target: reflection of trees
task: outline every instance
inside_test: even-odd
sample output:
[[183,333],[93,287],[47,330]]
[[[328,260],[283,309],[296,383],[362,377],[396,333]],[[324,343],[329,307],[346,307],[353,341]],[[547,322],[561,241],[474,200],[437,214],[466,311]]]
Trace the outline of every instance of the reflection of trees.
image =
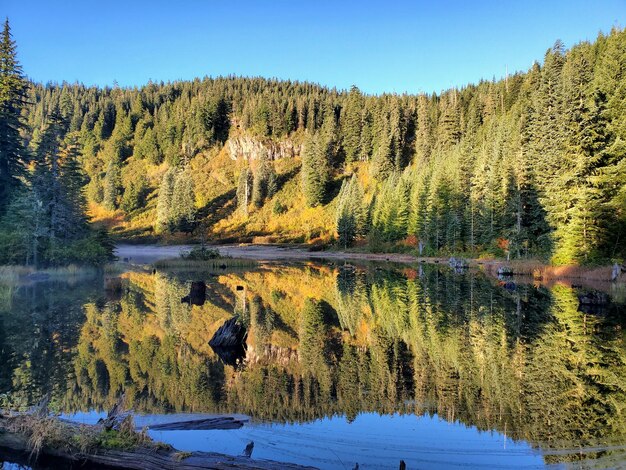
[[209,322],[216,317],[222,318],[225,312],[220,310],[209,312],[211,306],[192,307],[179,301],[188,291],[188,287],[177,280],[158,274],[154,276],[131,275],[129,285],[120,302],[108,303],[101,307],[90,303],[84,307],[88,318],[82,328],[77,355],[74,362],[77,382],[72,394],[81,396],[82,408],[100,408],[110,406],[123,390],[135,409],[147,411],[178,410],[201,411],[214,409],[221,396],[225,369],[209,351],[206,337],[196,338],[197,334],[207,328],[199,319]]
[[340,323],[342,328],[349,331],[353,335],[355,335],[362,319],[363,312],[363,308],[367,303],[367,296],[365,275],[357,270],[351,269],[340,269],[337,275],[336,284],[336,299],[335,304]]
[[497,429],[544,446],[590,445],[598,440],[621,440],[626,432],[626,420],[623,413],[626,372],[624,346],[617,327],[608,319],[590,316],[577,311],[577,298],[571,289],[555,287],[549,300],[544,292],[526,287],[513,294],[495,290],[477,278],[458,279],[453,287],[441,273],[431,272],[424,282],[385,280],[373,285],[370,299],[376,320],[384,330],[405,339],[414,355],[415,398],[417,403],[450,419],[457,419],[484,429]]
[[72,282],[44,282],[18,287],[11,293],[11,298],[0,311],[0,359],[2,363],[0,370],[0,393],[11,392],[12,400],[16,405],[24,406],[37,402],[46,391],[51,391],[53,395],[52,405],[57,406],[59,397],[65,393],[67,381],[72,371],[71,363],[80,326],[84,318],[82,305],[87,301],[101,295],[101,281],[95,277]]
[[[300,362],[277,369],[275,365],[249,369],[236,378],[227,393],[237,393],[237,402],[247,412],[275,419],[301,419],[344,412],[350,418],[365,410],[384,412],[408,410],[435,413],[487,430],[497,429],[515,438],[522,438],[546,447],[562,448],[576,444],[623,439],[626,428],[623,413],[625,377],[623,339],[611,319],[594,317],[578,312],[576,297],[572,289],[556,288],[552,291],[520,286],[512,294],[475,275],[456,276],[427,267],[420,278],[387,273],[367,276],[343,269],[337,274],[334,306],[344,331],[340,351],[334,355],[323,349],[340,333],[322,322],[317,303],[308,300],[301,312],[299,339]],[[330,375],[332,382],[330,393],[322,386]],[[256,397],[253,403],[245,398],[247,393]],[[559,455],[555,460],[569,459],[568,455]]]
[[573,441],[583,445],[595,445],[600,441],[620,441],[626,434],[626,354],[622,340],[618,335],[619,327],[606,320],[577,311],[578,301],[571,289],[556,286],[553,290],[554,306],[552,310],[555,319],[547,326],[541,340],[535,343],[526,364],[529,380],[525,381],[525,438],[535,442],[544,442],[553,447],[568,446]]
[[[109,407],[123,389],[138,411],[182,410],[244,412],[261,419],[294,421],[345,413],[352,420],[360,411],[433,413],[487,430],[496,429],[547,448],[559,449],[623,439],[626,431],[626,355],[619,316],[609,311],[603,318],[579,313],[573,290],[557,286],[550,291],[520,286],[512,294],[475,275],[451,275],[434,267],[423,267],[420,276],[391,272],[330,271],[322,269],[289,267],[226,275],[209,279],[208,300],[204,306],[181,305],[180,298],[188,293],[188,282],[164,275],[131,274],[121,300],[105,303],[94,298],[80,307],[90,297],[75,290],[19,291],[17,307],[1,317],[0,351],[9,367],[0,371],[0,385],[6,388],[10,382],[28,402],[35,400],[38,390],[52,388],[67,410]],[[221,363],[207,344],[214,331],[234,312],[241,313],[244,305],[249,329],[246,365],[236,370]],[[570,459],[568,455],[548,456],[550,462]]]

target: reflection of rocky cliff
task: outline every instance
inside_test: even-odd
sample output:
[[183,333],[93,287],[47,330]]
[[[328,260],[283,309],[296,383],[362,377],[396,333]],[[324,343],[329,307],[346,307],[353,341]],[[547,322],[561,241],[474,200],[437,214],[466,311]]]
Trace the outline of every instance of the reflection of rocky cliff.
[[[296,267],[292,266],[207,277],[207,302],[202,306],[181,304],[179,299],[189,291],[189,281],[166,275],[131,274],[121,300],[113,302],[94,301],[87,303],[77,347],[68,335],[45,334],[54,351],[37,375],[60,369],[71,380],[67,389],[62,381],[37,380],[31,383],[52,383],[65,408],[78,409],[108,407],[123,389],[134,402],[137,410],[237,411],[276,421],[308,420],[340,413],[354,418],[360,411],[433,413],[486,430],[496,429],[508,435],[553,449],[624,439],[626,420],[620,405],[626,402],[626,354],[620,324],[611,310],[602,318],[578,312],[576,294],[570,289],[556,286],[550,291],[522,286],[512,293],[471,275],[453,276],[432,266],[419,272],[341,271],[318,266]],[[237,369],[221,361],[207,344],[214,332],[235,313],[248,328],[245,360]],[[20,381],[28,367],[19,357],[43,358],[37,343],[23,342],[21,356],[11,354],[12,382]],[[18,338],[13,332],[0,334],[3,352],[15,347]],[[74,320],[74,332],[82,320],[82,312]],[[65,361],[65,368],[54,367],[53,361]],[[45,310],[46,302],[38,302],[35,308]],[[66,330],[61,323],[50,331]],[[549,458],[568,459],[566,455]]]

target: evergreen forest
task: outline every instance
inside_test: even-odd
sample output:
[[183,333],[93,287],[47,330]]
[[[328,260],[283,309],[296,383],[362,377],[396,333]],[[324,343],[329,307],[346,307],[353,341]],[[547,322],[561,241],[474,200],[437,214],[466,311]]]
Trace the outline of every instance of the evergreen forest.
[[357,88],[338,90],[303,82],[234,76],[162,83],[152,82],[140,87],[90,87],[77,83],[32,83],[23,74],[7,20],[0,46],[0,263],[59,264],[69,261],[97,263],[110,257],[111,243],[106,231],[121,240],[173,242],[195,240],[305,243],[380,251],[404,250],[426,255],[485,255],[514,258],[537,258],[557,264],[593,264],[625,259],[626,243],[626,32],[618,28],[568,49],[558,40],[529,70],[435,94],[364,94]]

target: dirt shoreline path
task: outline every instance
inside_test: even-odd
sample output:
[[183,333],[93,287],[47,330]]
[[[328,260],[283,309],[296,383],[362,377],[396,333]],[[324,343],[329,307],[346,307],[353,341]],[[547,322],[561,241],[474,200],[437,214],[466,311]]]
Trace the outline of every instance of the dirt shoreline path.
[[[302,248],[294,247],[263,245],[212,245],[206,247],[219,250],[221,255],[235,258],[252,259],[260,261],[303,260],[317,259],[322,260],[355,260],[389,262],[404,263],[431,262],[444,260],[444,258],[419,258],[412,255],[396,253],[359,253],[335,251],[312,252]],[[161,246],[155,245],[133,245],[121,244],[116,246],[116,255],[122,260],[138,263],[151,263],[161,259],[179,257],[181,253],[190,250],[194,245]]]

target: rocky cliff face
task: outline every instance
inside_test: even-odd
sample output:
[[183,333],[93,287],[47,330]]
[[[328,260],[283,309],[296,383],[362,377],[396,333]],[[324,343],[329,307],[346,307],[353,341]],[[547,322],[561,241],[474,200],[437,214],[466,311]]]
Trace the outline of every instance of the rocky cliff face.
[[292,158],[300,154],[302,146],[288,139],[278,142],[274,142],[270,141],[264,142],[250,136],[243,135],[230,138],[227,142],[227,146],[232,160],[238,160],[243,159],[247,161],[259,159],[266,153],[270,160],[275,160],[283,158]]

